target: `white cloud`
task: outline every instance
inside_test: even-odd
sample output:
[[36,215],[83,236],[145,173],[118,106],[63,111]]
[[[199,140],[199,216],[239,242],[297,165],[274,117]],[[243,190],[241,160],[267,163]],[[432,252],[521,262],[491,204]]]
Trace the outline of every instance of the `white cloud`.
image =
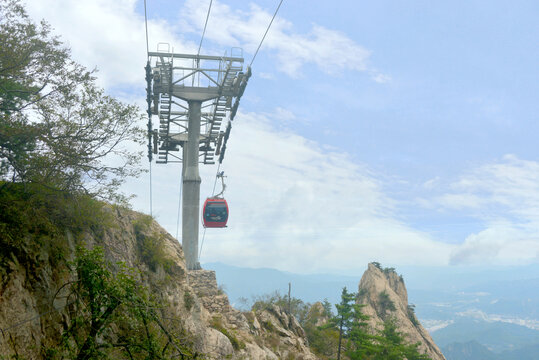
[[[423,264],[438,265],[447,264],[453,246],[436,242],[427,235],[412,229],[395,219],[393,201],[385,194],[375,175],[362,165],[354,163],[346,154],[325,149],[319,144],[287,131],[277,130],[282,121],[278,114],[288,113],[276,111],[271,116],[252,113],[239,113],[234,123],[223,167],[227,176],[228,187],[225,194],[230,206],[230,218],[228,229],[207,229],[201,260],[205,262],[217,261],[255,267],[269,267],[298,272],[310,272],[328,270],[349,270],[362,269],[367,262],[375,260],[388,264]],[[179,173],[178,168],[159,174],[164,170],[154,167],[154,203],[159,205],[155,212],[162,223],[175,235]],[[211,195],[215,167],[202,167],[202,197]],[[147,198],[136,204],[147,208]],[[138,193],[144,194],[146,189],[141,189]]]
[[513,155],[506,155],[498,162],[481,166],[465,175],[450,185],[450,192],[438,197],[433,201],[440,207],[450,211],[455,210],[462,214],[477,218],[485,223],[485,228],[477,233],[470,234],[459,247],[454,249],[451,255],[451,264],[475,264],[479,263],[510,264],[528,263],[538,261],[539,247],[539,162],[524,160],[520,159]]
[[391,82],[392,78],[388,75],[381,73],[379,73],[374,71],[370,73],[372,78],[375,82],[382,84]]
[[[143,67],[146,61],[146,48],[144,16],[136,11],[137,0],[108,1],[104,0],[26,0],[28,13],[37,20],[44,18],[52,25],[56,34],[61,34],[63,40],[71,49],[75,59],[90,69],[97,67],[99,82],[104,88],[139,85],[144,76]],[[384,83],[390,81],[389,76],[368,67],[370,52],[342,33],[314,24],[308,34],[294,33],[292,22],[277,16],[263,45],[262,51],[270,51],[278,60],[280,70],[293,77],[300,77],[302,67],[311,62],[327,73],[334,74],[344,70],[367,71],[375,82]],[[224,48],[241,47],[253,55],[273,15],[252,3],[248,11],[236,10],[221,2],[214,1],[203,46],[203,53],[213,41],[219,48],[213,51],[222,54]],[[206,17],[207,3],[202,6],[198,0],[188,0],[178,14],[178,19],[176,23],[154,18],[148,19],[149,46],[151,52],[155,50],[158,42],[169,43],[177,53],[196,53]]]
[[441,177],[437,176],[424,182],[422,185],[425,189],[430,190],[431,190],[435,188],[439,185],[440,181],[440,178]]
[[479,208],[484,202],[482,198],[474,194],[445,194],[438,198],[439,203],[446,207],[452,208],[456,210],[466,208]]
[[269,80],[273,80],[275,78],[274,74],[270,73],[261,72],[257,72],[256,75],[257,76],[263,79]]
[[539,240],[538,223],[521,226],[513,224],[490,224],[483,230],[475,234],[469,235],[462,244],[455,248],[451,254],[450,263],[455,265],[464,264],[476,264],[513,265],[533,263],[539,261]]
[[[445,206],[459,208],[475,208],[481,206],[483,211],[477,213],[477,216],[486,219],[504,218],[510,215],[520,219],[519,222],[536,221],[539,217],[539,162],[522,160],[513,155],[505,155],[501,161],[491,164],[484,165],[465,175],[451,185],[452,192],[443,196],[440,202]],[[443,201],[448,198],[464,199],[461,201]]]
[[[382,83],[390,81],[390,77],[377,71],[369,69],[368,62],[371,52],[358,44],[343,33],[314,24],[308,34],[302,34],[294,32],[293,23],[277,15],[262,46],[262,51],[270,51],[278,58],[280,70],[294,78],[300,76],[302,67],[311,62],[327,73],[332,74],[338,73],[344,70],[368,71],[374,81]],[[205,36],[203,48],[207,48],[207,40],[212,41],[222,46],[235,46],[242,47],[252,55],[255,51],[271,20],[273,14],[264,10],[255,4],[251,4],[248,11],[235,10],[221,2],[214,1]],[[184,31],[191,31],[202,32],[206,18],[207,6],[201,6],[198,0],[187,0],[181,14],[185,16]]]
[[277,117],[282,120],[287,122],[297,120],[297,119],[294,113],[289,110],[285,109],[281,107],[277,107],[275,110],[276,116]]
[[[144,16],[135,11],[136,0],[118,0],[114,1],[100,0],[26,0],[28,13],[36,20],[44,19],[52,25],[54,33],[61,35],[61,40],[71,48],[73,56],[77,61],[90,69],[97,67],[99,71],[98,76],[100,84],[104,87],[137,85],[143,89],[144,79],[144,67],[146,63],[146,48]],[[177,52],[196,52],[196,44],[174,35],[173,26],[162,20],[149,19],[148,27],[150,51],[155,51],[158,42],[167,42],[174,45]]]

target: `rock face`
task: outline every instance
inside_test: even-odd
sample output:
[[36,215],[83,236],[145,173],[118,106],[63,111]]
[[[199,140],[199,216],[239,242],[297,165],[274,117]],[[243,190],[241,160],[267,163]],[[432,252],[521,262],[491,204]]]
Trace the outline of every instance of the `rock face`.
[[[219,349],[218,353],[214,354],[216,359],[228,357],[234,359],[285,359],[289,358],[311,360],[317,359],[310,351],[307,344],[306,335],[294,316],[287,314],[284,310],[277,306],[257,312],[242,313],[230,306],[227,296],[219,290],[216,280],[215,272],[206,270],[197,270],[188,272],[189,285],[210,317],[210,331],[206,333],[205,353],[215,353],[215,349]],[[223,339],[222,334],[226,334]]]
[[[179,320],[192,338],[196,350],[208,359],[317,359],[308,348],[304,331],[293,317],[276,307],[256,313],[242,313],[232,308],[226,295],[221,292],[217,285],[214,272],[205,270],[187,271],[181,246],[178,242],[155,222],[149,221],[147,226],[142,230],[136,226],[145,215],[124,209],[110,207],[105,210],[111,214],[111,223],[101,229],[87,230],[76,238],[67,231],[60,240],[68,250],[67,260],[72,259],[76,243],[85,242],[87,247],[98,245],[104,247],[106,259],[114,263],[120,261],[141,271],[141,279],[160,300],[164,307],[163,312],[165,316]],[[63,285],[74,279],[74,274],[68,271],[57,271],[46,245],[34,250],[27,250],[26,257],[32,257],[36,266],[29,268],[22,257],[13,256],[1,264],[0,274],[9,274],[0,280],[0,358],[20,357],[27,359],[45,359],[43,348],[55,347],[69,318],[57,296]],[[150,265],[141,253],[140,238],[149,237],[162,240],[163,255],[169,260],[166,272],[163,265]],[[36,239],[27,239],[29,245]]]
[[[22,240],[17,253],[7,250],[0,258],[0,358],[46,359],[47,355],[44,350],[53,348],[59,343],[62,333],[71,321],[66,297],[62,295],[66,285],[77,280],[76,275],[64,264],[73,259],[76,246],[84,243],[86,247],[102,246],[106,259],[113,263],[121,262],[139,271],[141,282],[158,298],[162,317],[179,323],[189,336],[194,351],[206,359],[280,359],[313,360],[317,358],[309,349],[305,332],[296,319],[277,305],[255,312],[241,312],[231,307],[228,298],[217,286],[215,272],[203,270],[187,271],[182,248],[177,241],[148,216],[117,207],[104,207],[109,216],[106,225],[89,228],[74,234],[68,231],[57,231],[45,242],[32,234]],[[378,264],[370,264],[360,282],[358,301],[365,305],[364,312],[369,315],[372,328],[379,328],[384,319],[394,318],[401,332],[407,334],[409,342],[421,342],[421,349],[434,360],[444,360],[443,355],[408,306],[407,292],[403,281],[393,270],[380,268]],[[159,243],[159,255],[165,262],[153,261],[145,251],[144,244],[154,248],[155,242]],[[321,321],[315,325],[321,325],[328,319],[322,319],[323,304],[314,304],[309,313]],[[54,247],[63,249],[61,261]]]
[[358,303],[365,305],[363,312],[370,317],[369,324],[372,329],[381,329],[383,322],[390,318],[394,319],[400,332],[406,334],[407,340],[411,343],[420,343],[419,350],[427,354],[434,360],[445,360],[444,356],[429,334],[422,326],[413,312],[413,308],[409,307],[407,292],[403,279],[392,269],[382,269],[378,263],[370,263],[367,270],[363,275],[359,284],[358,293]]

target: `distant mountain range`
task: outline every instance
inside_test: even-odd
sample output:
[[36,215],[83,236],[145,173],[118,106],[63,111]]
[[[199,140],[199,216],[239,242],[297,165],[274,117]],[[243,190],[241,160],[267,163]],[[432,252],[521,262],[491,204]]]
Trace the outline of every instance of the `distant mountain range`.
[[514,350],[507,350],[500,353],[495,353],[489,350],[488,348],[474,340],[464,343],[453,343],[441,348],[447,360],[535,360],[539,359],[539,344],[530,345]]
[[[539,359],[539,265],[503,269],[495,268],[442,268],[404,267],[395,271],[403,275],[408,291],[409,302],[415,305],[416,314],[424,326],[429,329],[435,341],[442,349],[448,360],[486,360]],[[292,296],[311,303],[325,299],[334,304],[339,302],[342,288],[346,286],[351,292],[356,292],[362,272],[355,276],[325,274],[301,275],[266,268],[256,269],[231,266],[218,263],[206,263],[203,268],[216,271],[218,283],[223,286],[231,301],[237,308],[248,307],[255,297],[276,291],[286,295],[290,282],[292,290]]]
[[[539,330],[539,265],[505,268],[502,272],[499,268],[431,267],[413,267],[409,266],[395,269],[398,273],[403,275],[408,289],[410,302],[416,305],[417,315],[423,319],[451,320],[458,314],[469,314],[465,316],[485,317],[489,320],[504,320],[508,322],[514,321]],[[207,263],[202,266],[210,270],[216,270],[218,282],[223,285],[232,302],[237,302],[240,296],[249,300],[253,297],[277,291],[285,294],[288,290],[288,283],[291,283],[293,296],[308,302],[314,302],[326,298],[332,303],[338,303],[342,288],[346,286],[351,291],[357,291],[358,284],[365,267],[355,276],[328,274],[301,275],[267,268],[245,268],[216,263]]]
[[237,267],[218,263],[208,263],[203,265],[203,269],[215,270],[218,283],[223,286],[224,290],[235,307],[242,307],[242,298],[252,301],[253,297],[259,296],[277,291],[283,294],[288,293],[288,285],[290,282],[292,289],[292,296],[301,299],[306,302],[314,302],[324,300],[326,297],[330,303],[339,303],[342,289],[345,285],[350,292],[357,292],[361,273],[356,277],[348,276],[323,274],[315,275],[302,275],[285,272],[273,269],[263,268],[258,269]]
[[444,348],[455,342],[460,343],[467,343],[472,339],[492,352],[499,353],[506,350],[511,350],[535,344],[539,344],[539,331],[530,329],[526,327],[497,321],[493,322],[463,317],[459,317],[455,322],[439,330],[432,333],[432,336],[438,346]]

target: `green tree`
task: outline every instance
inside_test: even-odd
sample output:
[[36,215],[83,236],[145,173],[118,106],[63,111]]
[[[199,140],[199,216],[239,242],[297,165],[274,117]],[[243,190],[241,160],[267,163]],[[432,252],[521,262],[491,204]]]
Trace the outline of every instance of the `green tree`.
[[350,329],[348,335],[348,345],[346,354],[351,360],[370,359],[372,355],[376,353],[376,348],[379,338],[369,332],[369,326],[367,322],[370,317],[362,312],[362,310],[365,305],[354,303],[352,306],[352,319]]
[[[352,360],[429,360],[428,356],[420,353],[418,349],[419,344],[410,344],[406,342],[405,337],[398,329],[395,320],[391,318],[385,321],[383,325],[383,330],[379,331],[375,331],[369,328],[368,321],[370,317],[364,314],[362,310],[365,305],[358,304],[356,300],[356,294],[348,292],[344,287],[341,296],[341,302],[336,305],[337,310],[337,314],[327,325],[339,330],[339,338],[337,355],[337,359],[341,358],[341,352],[342,343],[344,343],[345,355]],[[383,306],[388,307],[394,306],[384,292],[380,295],[380,299],[390,301]]]
[[431,358],[425,354],[421,354],[418,349],[420,343],[410,344],[406,342],[404,334],[398,331],[397,325],[395,320],[391,318],[385,321],[383,325],[383,329],[380,331],[376,348],[376,355],[373,359],[398,360],[428,360]]
[[351,302],[355,301],[356,295],[353,293],[348,293],[347,289],[348,288],[344,287],[341,294],[341,302],[335,305],[337,310],[337,315],[334,319],[333,323],[338,323],[339,333],[338,348],[338,352],[337,359],[340,359],[341,354],[342,342],[342,338],[348,338],[349,332],[352,328],[354,319],[353,320],[354,311],[353,313],[354,308]]
[[356,303],[357,298],[357,294],[348,292],[346,287],[344,287],[341,294],[341,302],[335,305],[337,310],[337,314],[331,318],[327,325],[321,327],[322,329],[327,328],[334,329],[339,333],[337,345],[337,359],[340,360],[343,353],[351,359],[363,359],[375,353],[374,349],[375,345],[376,336],[371,335],[368,331],[368,327],[367,320],[370,318],[362,312],[364,305]]
[[394,302],[390,299],[389,294],[384,290],[378,294],[379,313],[380,313],[383,319],[385,318],[388,311],[391,312],[395,311],[396,309]]
[[328,359],[333,358],[337,352],[338,348],[339,331],[334,327],[330,327],[326,326],[330,320],[334,316],[331,311],[331,304],[325,299],[323,303],[317,302],[310,306],[305,320],[302,325],[305,331],[310,349],[321,359]]
[[321,330],[332,329],[338,333],[337,348],[337,359],[341,359],[341,355],[343,352],[343,347],[347,352],[349,348],[353,343],[350,340],[354,333],[359,331],[358,326],[364,325],[363,321],[368,319],[368,317],[361,313],[362,305],[356,304],[357,294],[355,293],[349,293],[346,287],[343,287],[341,295],[341,302],[335,305],[337,312],[335,316],[331,317],[327,324],[321,327]]
[[142,153],[133,151],[131,144],[142,143],[144,138],[142,130],[136,125],[143,116],[136,106],[124,104],[113,98],[104,94],[103,90],[97,87],[92,73],[71,59],[69,50],[65,48],[58,38],[51,35],[50,27],[44,21],[37,25],[31,21],[18,0],[0,0],[0,113],[0,179],[6,181],[39,184],[62,191],[88,194],[94,197],[117,201],[126,200],[117,191],[126,176],[137,175],[140,171],[137,166]]
[[331,304],[326,297],[324,299],[322,303],[322,304],[324,311],[324,317],[325,315],[328,319],[329,318],[333,317],[332,308]]
[[186,335],[180,330],[172,330],[163,325],[157,311],[160,307],[151,297],[148,289],[139,283],[135,271],[120,263],[115,266],[119,269],[113,273],[111,264],[105,260],[102,248],[96,247],[91,250],[79,247],[73,264],[77,275],[76,281],[66,284],[69,290],[67,298],[69,321],[68,328],[63,332],[61,344],[54,349],[48,349],[47,357],[53,359],[134,359],[195,359],[198,355],[192,351],[190,345],[180,341],[180,335]]
[[62,84],[67,67],[76,65],[70,61],[68,49],[62,48],[58,39],[50,35],[50,27],[44,22],[38,25],[31,22],[28,17],[23,6],[16,0],[1,0],[0,5],[0,42],[2,46],[0,50],[0,112],[4,115],[16,114],[43,98],[55,92]]

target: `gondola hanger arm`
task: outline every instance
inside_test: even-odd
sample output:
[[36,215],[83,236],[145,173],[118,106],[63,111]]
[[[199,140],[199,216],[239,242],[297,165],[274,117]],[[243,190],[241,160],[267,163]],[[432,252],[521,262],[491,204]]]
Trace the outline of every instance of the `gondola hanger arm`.
[[222,172],[217,173],[216,177],[221,179],[222,184],[222,188],[221,192],[211,198],[222,198],[225,190],[226,188],[226,184],[224,183],[224,179],[226,176],[224,175],[224,171],[220,171]]

